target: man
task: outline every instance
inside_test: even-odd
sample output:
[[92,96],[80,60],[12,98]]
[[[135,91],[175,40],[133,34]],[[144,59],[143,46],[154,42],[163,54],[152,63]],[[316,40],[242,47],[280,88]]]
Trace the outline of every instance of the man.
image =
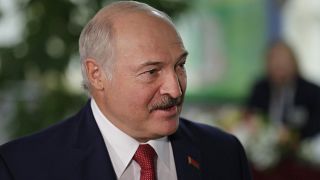
[[260,111],[260,113],[267,114],[268,118],[271,122],[283,127],[286,130],[291,129],[289,130],[297,131],[302,139],[313,137],[320,132],[320,88],[316,85],[302,78],[299,72],[298,64],[293,51],[284,41],[275,41],[267,52],[266,64],[267,76],[256,83],[249,98],[248,103],[249,108],[254,111]]
[[12,179],[17,180],[23,179],[34,180],[66,179],[73,180],[140,179],[155,179],[162,180],[187,179],[248,180],[250,176],[245,155],[242,146],[236,138],[211,127],[194,123],[183,119],[179,119],[186,87],[186,74],[184,66],[186,61],[187,54],[182,41],[173,24],[167,15],[143,3],[130,2],[116,2],[100,10],[82,31],[79,41],[84,83],[92,97],[85,107],[74,116],[61,123],[39,133],[4,145],[0,149],[0,180]]

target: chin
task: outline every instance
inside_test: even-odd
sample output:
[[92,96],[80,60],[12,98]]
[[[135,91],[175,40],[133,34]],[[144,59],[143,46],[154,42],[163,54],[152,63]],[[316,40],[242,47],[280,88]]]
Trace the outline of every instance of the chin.
[[168,122],[163,122],[163,124],[156,127],[158,129],[156,129],[161,136],[168,136],[176,132],[178,128],[179,124],[179,118],[176,118],[178,119],[167,121]]

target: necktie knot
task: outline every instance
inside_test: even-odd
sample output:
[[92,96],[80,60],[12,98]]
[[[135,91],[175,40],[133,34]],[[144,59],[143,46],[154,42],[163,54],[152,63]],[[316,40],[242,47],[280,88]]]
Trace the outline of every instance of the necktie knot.
[[154,161],[156,154],[156,153],[152,147],[148,144],[140,144],[133,158],[139,165],[141,168],[140,179],[143,180],[155,180],[155,174]]

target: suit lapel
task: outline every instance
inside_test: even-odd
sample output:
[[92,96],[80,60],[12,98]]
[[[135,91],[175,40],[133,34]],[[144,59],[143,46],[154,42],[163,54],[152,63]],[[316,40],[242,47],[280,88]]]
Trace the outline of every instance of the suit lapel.
[[193,146],[190,141],[187,140],[188,136],[181,126],[180,124],[180,126],[176,133],[170,136],[169,138],[171,142],[172,145],[175,162],[178,179],[184,180],[188,180],[201,179],[201,162],[200,151],[196,148],[198,147]]
[[[87,180],[117,180],[116,175],[114,170],[106,147],[102,136],[94,118],[90,105],[90,100],[87,104],[73,120],[75,120],[69,125],[75,128],[71,128],[71,132],[73,148],[60,153],[60,157],[65,159],[66,164],[59,164],[60,168],[70,175],[68,179]],[[175,133],[169,137],[172,145],[178,180],[188,180],[201,179],[201,158],[199,149],[192,144],[192,137],[188,133],[188,131],[184,128],[183,121],[180,121],[180,125],[176,133]],[[58,177],[54,179],[62,179]]]
[[78,175],[81,176],[76,180],[80,179],[85,180],[112,180],[116,180],[116,175],[111,162],[108,152],[101,134],[99,129],[93,116],[89,101],[84,109],[78,114],[76,118],[78,122],[74,124],[76,126],[74,134],[74,144],[73,148],[72,153],[68,153],[71,157],[75,158],[70,162],[73,162],[75,177]]

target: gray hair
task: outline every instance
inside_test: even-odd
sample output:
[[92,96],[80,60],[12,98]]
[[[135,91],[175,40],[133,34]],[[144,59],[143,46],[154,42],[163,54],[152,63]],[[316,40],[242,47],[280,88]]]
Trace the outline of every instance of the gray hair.
[[137,12],[155,13],[162,18],[168,22],[173,25],[173,24],[169,16],[163,12],[156,9],[146,4],[138,2],[132,1],[118,1],[111,4],[101,9],[88,23],[84,28],[81,33],[79,40],[79,50],[81,62],[81,67],[83,79],[83,86],[86,90],[90,90],[90,84],[86,72],[86,65],[85,63],[86,59],[91,58],[97,61],[105,70],[108,79],[112,79],[112,67],[114,64],[114,59],[113,36],[114,32],[113,25],[113,20],[116,16],[123,15],[128,13]]

